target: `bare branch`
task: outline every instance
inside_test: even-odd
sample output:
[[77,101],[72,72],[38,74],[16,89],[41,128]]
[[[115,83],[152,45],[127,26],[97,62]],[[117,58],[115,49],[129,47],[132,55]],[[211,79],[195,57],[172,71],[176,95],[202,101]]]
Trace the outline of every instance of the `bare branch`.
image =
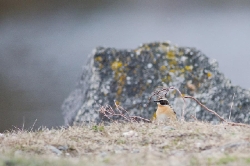
[[113,122],[115,121],[114,118],[118,116],[119,117],[120,117],[124,120],[128,122],[138,122],[140,121],[149,122],[150,124],[151,120],[144,118],[143,118],[139,116],[130,116],[127,110],[126,110],[122,107],[119,105],[115,103],[116,109],[115,111],[111,106],[107,105],[108,106],[101,106],[98,113],[103,114],[103,116],[108,118],[109,120]]
[[215,115],[222,121],[226,122],[226,120],[219,115],[214,111],[208,108],[204,105],[200,103],[197,99],[191,96],[184,96],[184,98],[190,98],[196,101],[197,103],[208,111]]

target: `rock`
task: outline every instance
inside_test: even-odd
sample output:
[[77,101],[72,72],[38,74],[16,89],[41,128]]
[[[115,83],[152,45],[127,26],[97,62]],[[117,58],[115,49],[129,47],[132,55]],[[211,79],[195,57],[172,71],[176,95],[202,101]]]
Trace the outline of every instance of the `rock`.
[[58,155],[59,157],[62,153],[62,151],[61,151],[57,148],[55,146],[47,145],[46,147],[54,153]]
[[127,132],[122,133],[124,134],[121,134],[125,137],[137,137],[138,135],[138,133],[132,130],[131,130]]
[[[184,47],[178,47],[166,42],[161,43],[153,43],[145,44],[133,50],[119,50],[112,48],[107,48],[99,47],[94,50],[84,68],[80,79],[76,88],[65,101],[62,107],[65,121],[67,125],[77,124],[91,121],[100,122],[101,119],[105,119],[98,111],[100,107],[107,104],[114,108],[115,106],[114,101],[128,111],[130,115],[135,115],[150,119],[153,115],[156,109],[156,104],[152,102],[148,105],[148,99],[157,87],[161,86],[168,87],[173,86],[179,89],[182,94],[194,96],[209,108],[215,111],[220,115],[227,119],[231,109],[231,121],[249,123],[250,121],[250,91],[237,86],[233,86],[229,80],[218,70],[218,63],[214,60],[209,58],[200,51],[194,48]],[[197,120],[218,122],[219,119],[199,106],[196,102],[190,99],[186,99],[186,120],[191,119],[190,115],[196,115]],[[172,91],[167,95],[170,102],[179,117],[183,106],[182,100],[176,92]],[[235,94],[233,107],[230,109],[234,94]]]
[[162,127],[162,130],[165,131],[170,131],[175,130],[175,128],[171,126],[166,126]]

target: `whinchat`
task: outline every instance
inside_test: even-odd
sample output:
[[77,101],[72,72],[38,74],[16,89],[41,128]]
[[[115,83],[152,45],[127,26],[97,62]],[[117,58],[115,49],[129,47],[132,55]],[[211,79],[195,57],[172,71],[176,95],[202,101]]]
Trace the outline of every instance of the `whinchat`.
[[157,101],[153,101],[156,102],[157,102],[158,108],[157,106],[156,115],[156,119],[158,122],[162,122],[177,121],[177,118],[176,113],[173,109],[169,104],[169,101],[165,98],[161,98]]

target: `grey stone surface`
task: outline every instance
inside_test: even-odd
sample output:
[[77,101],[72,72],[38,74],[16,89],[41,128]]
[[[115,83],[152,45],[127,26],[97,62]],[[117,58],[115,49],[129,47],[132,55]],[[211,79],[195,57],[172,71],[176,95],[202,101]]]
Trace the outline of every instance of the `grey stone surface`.
[[[209,108],[215,111],[220,115],[227,119],[231,109],[231,121],[249,123],[250,121],[250,91],[237,86],[233,86],[229,80],[218,70],[218,63],[214,60],[209,58],[200,51],[194,48],[182,47],[178,47],[167,42],[162,43],[153,43],[145,44],[133,50],[118,50],[114,48],[107,48],[99,47],[94,50],[84,68],[80,79],[76,88],[65,101],[62,107],[65,120],[65,124],[69,125],[92,121],[99,122],[102,118],[98,111],[100,107],[107,104],[114,107],[114,100],[120,105],[128,111],[130,115],[137,115],[145,118],[150,119],[155,111],[156,105],[152,101],[148,106],[148,99],[153,92],[160,86],[167,87],[173,86],[179,89],[182,94],[194,96]],[[187,104],[185,118],[189,120],[191,115],[196,115],[198,120],[216,122],[220,121],[216,117],[202,108],[194,101],[190,99],[186,99]],[[175,91],[171,91],[167,96],[171,104],[177,113],[179,118],[183,105],[182,100]],[[230,108],[233,100],[233,108]]]

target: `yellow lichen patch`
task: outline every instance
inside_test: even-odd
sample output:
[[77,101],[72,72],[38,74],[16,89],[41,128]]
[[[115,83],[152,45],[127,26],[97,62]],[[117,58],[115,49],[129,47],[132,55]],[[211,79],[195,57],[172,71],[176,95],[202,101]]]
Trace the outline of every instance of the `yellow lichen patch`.
[[95,61],[101,62],[102,61],[102,57],[100,56],[99,56],[95,58]]
[[163,65],[160,67],[160,71],[166,71],[167,69],[167,67]]
[[170,75],[167,76],[167,81],[170,82],[172,81],[172,79]]
[[167,53],[167,58],[170,59],[175,59],[175,55],[174,50],[173,52],[172,50]]
[[162,78],[162,82],[163,82],[167,83],[172,81],[172,79],[170,75],[168,75]]
[[162,79],[162,82],[167,82],[167,77],[162,77],[161,81]]
[[170,66],[174,66],[177,65],[177,61],[175,60],[171,60],[168,62]]
[[99,68],[102,69],[103,68],[103,64],[99,63]]
[[208,78],[211,78],[212,77],[212,73],[210,72],[208,72],[207,75]]
[[185,68],[187,71],[191,71],[193,68],[193,66],[185,66]]
[[99,56],[95,58],[95,60],[98,64],[99,69],[102,69],[103,68],[103,64],[100,62],[102,62],[102,58],[103,57]]
[[111,65],[112,70],[116,70],[122,67],[123,63],[119,61],[114,61]]
[[169,71],[169,72],[174,73],[177,71],[173,69],[172,69],[170,70]]
[[183,69],[179,69],[180,74],[181,73],[184,73],[185,71],[185,69],[181,68]]
[[115,101],[116,106],[117,105],[120,105],[120,102],[119,101]]
[[119,79],[118,82],[119,84],[124,85],[125,84],[126,76],[125,74],[122,74]]
[[117,101],[119,101],[124,88],[125,83],[126,79],[126,74],[125,72],[126,68],[121,61],[120,61],[117,60],[112,63],[111,64],[111,68],[114,72],[114,79],[115,79],[117,83],[117,87],[116,96]]
[[179,51],[179,54],[177,55],[182,56],[184,55],[184,52],[183,51]]
[[122,94],[123,88],[122,86],[118,86],[117,92],[117,96],[115,97],[120,98],[118,97]]
[[162,52],[167,52],[169,49],[169,43],[163,43],[159,46],[159,50],[164,51]]
[[151,49],[150,46],[146,45],[144,46],[146,47],[144,47],[146,51],[149,51]]
[[[119,73],[121,74],[116,74],[115,78],[117,82],[118,83],[117,88],[116,98],[119,99],[123,91],[124,86],[125,84],[126,76],[127,75],[123,74]],[[118,73],[117,71],[116,73]]]

